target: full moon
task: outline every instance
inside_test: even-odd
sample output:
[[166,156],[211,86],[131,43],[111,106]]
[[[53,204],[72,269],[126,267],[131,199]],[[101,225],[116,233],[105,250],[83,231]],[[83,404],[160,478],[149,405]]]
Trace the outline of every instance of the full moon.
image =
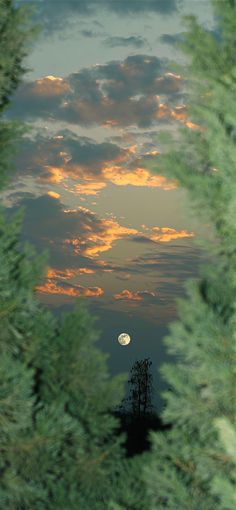
[[118,343],[119,341],[120,345],[125,346],[129,344],[131,340],[130,336],[126,333],[121,333],[118,337]]

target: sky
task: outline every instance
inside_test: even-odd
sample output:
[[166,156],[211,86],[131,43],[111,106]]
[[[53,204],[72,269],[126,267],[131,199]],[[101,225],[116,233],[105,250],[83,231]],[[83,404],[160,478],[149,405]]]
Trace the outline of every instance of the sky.
[[[38,0],[35,4],[34,20],[43,27],[26,62],[29,71],[15,94],[8,116],[25,121],[32,130],[25,136],[16,160],[16,172],[8,188],[2,195],[10,216],[20,207],[24,207],[25,214],[22,229],[22,241],[30,241],[36,248],[38,253],[48,249],[48,263],[43,277],[36,290],[39,301],[57,315],[64,311],[72,310],[76,299],[84,295],[90,313],[97,318],[95,326],[99,333],[98,346],[109,355],[108,364],[112,374],[128,372],[136,360],[151,357],[155,391],[155,404],[158,410],[164,405],[159,393],[166,387],[158,369],[167,358],[162,338],[168,334],[169,324],[177,319],[176,298],[185,296],[185,282],[190,278],[197,278],[200,265],[206,256],[197,242],[199,237],[207,233],[207,225],[202,225],[191,213],[189,199],[176,182],[168,180],[158,172],[158,156],[162,151],[160,131],[177,131],[182,124],[191,129],[197,128],[187,116],[188,87],[181,74],[173,72],[172,63],[187,63],[186,58],[173,45],[181,39],[185,29],[182,16],[193,13],[207,30],[216,30],[211,5],[207,0]],[[130,345],[123,347],[117,342],[117,336],[126,331],[131,337]],[[156,161],[155,170],[149,170],[148,165],[155,155]],[[16,4],[30,3],[20,0]]]

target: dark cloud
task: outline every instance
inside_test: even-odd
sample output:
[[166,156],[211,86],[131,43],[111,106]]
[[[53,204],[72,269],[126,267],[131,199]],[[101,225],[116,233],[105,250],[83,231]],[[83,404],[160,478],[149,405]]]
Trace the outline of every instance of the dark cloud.
[[133,97],[137,95],[146,94],[158,94],[158,85],[156,81],[166,69],[167,65],[166,59],[160,59],[156,57],[148,55],[137,55],[128,56],[123,62],[112,61],[107,64],[98,66],[96,70],[97,78],[104,80],[102,89],[106,94],[108,98],[114,100]]
[[[170,308],[172,318],[176,297],[184,296],[184,282],[191,277],[196,278],[205,256],[201,250],[190,245],[173,243],[168,248],[159,243],[152,252],[130,259],[120,265],[114,264],[97,257],[110,249],[119,239],[132,238],[135,234],[131,228],[126,228],[114,220],[104,220],[85,208],[80,207],[76,210],[65,210],[61,202],[48,196],[44,196],[34,199],[29,195],[18,193],[18,201],[15,206],[7,209],[10,217],[22,204],[26,210],[21,235],[21,242],[29,241],[34,245],[39,253],[46,247],[49,251],[49,271],[40,293],[45,294],[60,294],[72,299],[81,295],[93,298],[100,298],[103,294],[103,286],[97,286],[94,273],[112,272],[121,280],[128,280],[114,297],[114,303],[128,303],[132,306],[150,306],[147,311],[151,313],[153,306],[161,308],[163,318]],[[82,285],[80,279],[84,274],[88,279],[86,285]],[[79,282],[71,281],[74,277],[79,277]],[[146,284],[141,283],[145,274]],[[135,286],[135,290],[129,286],[130,282]],[[152,285],[147,287],[147,278]]]
[[22,84],[14,96],[8,115],[25,117],[29,119],[41,118],[68,122],[85,126],[97,125],[114,126],[124,126],[137,125],[142,128],[148,127],[158,122],[172,118],[167,108],[163,109],[159,95],[165,94],[170,103],[181,96],[183,89],[183,81],[179,76],[166,72],[166,61],[153,56],[143,55],[132,55],[121,62],[113,61],[103,65],[97,65],[71,74],[65,78],[47,76],[39,80]]
[[69,83],[65,80],[61,78],[56,78],[51,75],[35,81],[23,83],[18,89],[12,100],[12,107],[13,115],[24,117],[30,119],[34,119],[38,117],[51,119],[55,118],[66,99],[68,93],[71,91]]
[[132,46],[138,48],[144,47],[147,43],[146,39],[140,36],[118,37],[120,36],[111,36],[104,40],[104,44],[109,47],[126,46]]
[[[39,251],[47,247],[50,252],[50,262],[53,267],[73,267],[73,259],[77,260],[77,264],[81,263],[81,266],[102,271],[109,270],[126,275],[143,273],[144,269],[148,272],[169,263],[168,272],[172,262],[171,256],[167,251],[163,257],[161,248],[157,255],[134,258],[129,264],[121,266],[102,261],[98,257],[110,250],[117,241],[125,238],[132,239],[139,234],[138,230],[121,224],[114,219],[102,219],[85,207],[79,207],[75,210],[65,209],[59,199],[46,195],[36,198],[20,193],[14,197],[18,199],[14,206],[7,208],[10,216],[22,205],[25,211],[22,229],[22,241],[28,240],[34,244]],[[188,268],[189,265],[189,252],[184,256],[182,247],[181,257]],[[158,240],[158,247],[161,243],[161,240],[165,240],[167,233],[162,232]],[[178,259],[173,248],[173,267],[175,268],[176,259],[178,264]],[[150,230],[146,227],[148,231],[147,237],[152,235],[152,231],[160,227],[154,227]],[[175,231],[177,236],[182,232]]]
[[25,137],[23,141],[21,151],[17,156],[16,165],[18,170],[17,175],[19,177],[23,175],[32,175],[35,177],[44,177],[45,180],[51,176],[50,167],[64,169],[65,177],[70,174],[74,177],[78,177],[82,174],[82,170],[86,171],[86,176],[95,176],[101,174],[101,169],[109,163],[118,161],[125,157],[126,151],[115,144],[109,142],[97,143],[93,140],[87,137],[79,137],[69,130],[61,130],[54,136],[39,134],[33,139]]
[[63,205],[59,200],[47,195],[44,195],[37,198],[24,198],[12,207],[8,209],[10,216],[21,205],[24,209],[25,213],[22,228],[22,239],[31,241],[38,248],[50,248],[51,255],[60,250],[66,255],[72,253],[90,259],[95,259],[101,254],[111,249],[118,240],[130,237],[135,234],[136,230],[119,224],[116,220],[99,218],[97,215],[86,208],[80,207],[76,210],[68,210],[64,209]]
[[149,238],[143,235],[139,235],[134,237],[133,237],[132,241],[139,243],[145,243],[143,244],[154,243],[154,244],[156,243]]
[[156,96],[141,97],[133,99],[129,98],[125,100],[113,100],[107,101],[106,96],[102,97],[101,94],[101,99],[93,104],[90,100],[82,100],[76,103],[72,101],[64,108],[59,111],[59,119],[70,123],[82,125],[88,127],[92,125],[101,125],[109,127],[116,126],[124,126],[137,125],[141,128],[147,127],[153,124],[157,112],[159,108],[159,102]]
[[84,29],[85,30],[80,30],[80,33],[83,37],[91,39],[89,38],[95,38],[99,36],[100,35],[105,35],[100,33],[102,32],[97,32],[92,30]]
[[138,149],[136,145],[129,146],[125,149],[108,141],[98,143],[87,137],[78,136],[69,130],[62,130],[50,137],[46,130],[42,130],[32,138],[25,137],[22,144],[21,151],[17,156],[15,164],[17,171],[11,187],[25,176],[34,177],[36,184],[54,185],[59,183],[62,188],[67,188],[66,180],[70,178],[70,192],[76,195],[96,195],[110,183],[117,186],[123,186],[127,185],[149,187],[158,187],[166,190],[173,189],[177,186],[162,175],[152,175],[148,169],[144,168],[142,164],[143,158],[137,158],[136,154]]
[[155,13],[159,13],[164,15],[168,15],[173,12],[177,10],[178,1],[174,0],[147,0],[143,1],[137,0],[102,0],[102,4],[107,8],[121,15],[126,14],[134,14]]
[[[142,273],[145,269],[152,273],[168,274],[168,276],[172,278],[177,276],[178,273],[181,279],[189,277],[197,273],[201,264],[207,260],[207,256],[203,250],[196,246],[176,244],[173,244],[171,250],[159,246],[158,251],[148,253],[138,257],[134,257],[130,262],[137,273]],[[131,271],[127,268],[126,268],[127,272]]]
[[184,33],[177,33],[175,34],[162,34],[158,39],[162,42],[166,44],[173,45],[174,45],[178,42],[180,42],[184,41]]
[[49,35],[56,31],[65,29],[65,24],[67,27],[71,24],[79,23],[81,18],[85,16],[91,16],[103,10],[114,12],[121,16],[128,15],[158,14],[169,15],[176,11],[179,3],[179,0],[91,0],[62,0],[58,1],[54,0],[17,0],[17,4],[21,5],[27,3],[35,6],[35,13],[33,18],[33,22],[37,22],[41,24],[44,33]]
[[209,256],[199,247],[192,245],[191,240],[189,245],[172,244],[171,250],[159,245],[157,250],[135,258],[130,260],[130,268],[126,267],[127,272],[137,274],[136,278],[144,272],[151,277],[154,285],[154,290],[157,295],[163,302],[175,305],[175,301],[177,297],[183,297],[186,295],[185,286],[185,282],[191,279],[197,279],[200,275],[200,269],[203,264],[209,262]]
[[34,8],[34,12],[32,16],[32,22],[40,25],[42,30],[43,34],[48,36],[57,31],[61,31],[76,23],[80,20],[80,17],[91,16],[94,12],[94,1],[92,0],[41,0],[16,0],[16,5],[29,4]]

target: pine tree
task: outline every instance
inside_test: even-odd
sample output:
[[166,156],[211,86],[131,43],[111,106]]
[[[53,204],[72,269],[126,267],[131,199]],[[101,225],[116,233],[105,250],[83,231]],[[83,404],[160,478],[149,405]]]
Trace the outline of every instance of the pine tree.
[[12,220],[7,219],[2,210],[0,218],[0,293],[2,308],[0,339],[1,408],[0,415],[1,459],[0,492],[0,508],[19,509],[42,509],[73,510],[78,508],[91,509],[106,509],[110,500],[116,499],[118,483],[123,475],[121,439],[116,432],[118,424],[112,414],[113,409],[122,397],[121,377],[110,379],[106,365],[106,357],[94,345],[99,333],[92,328],[93,320],[79,298],[73,310],[57,319],[37,302],[35,290],[36,284],[42,276],[46,253],[37,258],[34,251],[27,242],[22,249],[19,245],[19,235],[22,219],[22,210],[18,212]]
[[142,360],[136,361],[131,369],[130,378],[128,382],[130,387],[130,394],[128,398],[128,401],[131,406],[132,413],[136,416],[140,417],[145,415],[152,410],[152,375],[150,371],[150,367],[152,363],[149,357]]
[[219,38],[201,27],[193,15],[185,18],[188,30],[185,34],[185,41],[178,45],[190,58],[190,62],[183,67],[172,65],[172,71],[178,71],[187,81],[190,92],[187,109],[192,129],[184,125],[178,131],[178,136],[173,139],[163,136],[162,141],[166,141],[166,150],[152,163],[152,169],[176,180],[180,186],[187,189],[193,209],[203,223],[209,223],[209,236],[202,241],[202,245],[208,252],[212,262],[202,267],[199,279],[186,284],[187,299],[177,299],[179,320],[170,325],[170,333],[165,340],[169,353],[176,356],[176,363],[163,365],[162,372],[172,391],[165,392],[166,406],[162,416],[164,422],[173,424],[170,431],[163,433],[152,433],[152,457],[145,469],[146,482],[151,500],[150,509],[233,510],[236,504],[235,482],[236,476],[235,442],[236,428],[236,298],[236,167],[236,0],[213,0],[213,5],[218,22]]
[[[20,8],[16,8],[13,0],[0,0],[0,116],[4,113],[9,105],[10,99],[24,75],[28,70],[23,64],[24,59],[28,55],[30,48],[30,44],[38,32],[39,28],[31,25],[31,10],[28,5]],[[13,170],[12,160],[14,154],[19,146],[22,134],[28,129],[17,121],[8,122],[6,118],[1,117],[0,126],[0,189],[8,183],[10,175]]]

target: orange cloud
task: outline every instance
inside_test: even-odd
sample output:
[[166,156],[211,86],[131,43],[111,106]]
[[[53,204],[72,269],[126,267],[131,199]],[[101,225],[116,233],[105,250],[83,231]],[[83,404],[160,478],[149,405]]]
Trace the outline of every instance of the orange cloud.
[[174,181],[169,181],[163,176],[159,175],[153,176],[148,170],[144,168],[137,168],[133,170],[128,171],[124,168],[118,166],[114,166],[103,169],[103,173],[104,177],[115,185],[120,186],[131,185],[136,186],[159,187],[165,190],[175,189],[177,186]]
[[194,123],[189,120],[188,119],[187,113],[187,109],[186,105],[182,105],[176,106],[173,111],[169,108],[168,104],[164,103],[160,103],[159,105],[159,109],[157,110],[155,115],[156,119],[170,118],[179,122],[185,125],[191,129],[195,129],[203,132],[203,128],[199,125]]
[[102,289],[99,287],[89,287],[85,289],[84,290],[84,294],[82,294],[86,296],[87,297],[97,297],[103,295],[104,293],[103,289]]
[[56,199],[60,198],[61,195],[53,191],[48,191],[47,194],[51,197]]
[[57,77],[51,76],[53,75],[49,75],[37,80],[31,84],[31,94],[34,95],[45,96],[49,97],[62,96],[67,92],[71,90],[71,88],[68,82],[66,82],[63,78]]
[[65,295],[73,297],[78,297],[82,296],[89,297],[98,297],[103,295],[104,293],[103,289],[99,287],[87,287],[79,286],[63,287],[49,280],[48,282],[43,285],[35,287],[35,291],[40,293],[51,294],[58,294]]
[[[61,157],[61,163],[55,167],[51,164],[45,164],[45,159],[40,154],[37,159],[37,164],[42,166],[45,170],[46,175],[39,176],[37,180],[41,183],[58,183],[69,178],[76,182],[72,189],[67,190],[75,194],[86,195],[97,195],[99,191],[100,191],[108,185],[104,181],[104,177],[102,173],[102,168],[107,165],[112,164],[118,164],[123,162],[127,162],[136,150],[136,146],[131,146],[130,149],[117,149],[118,153],[114,157],[108,154],[104,154],[104,162],[99,151],[99,144],[91,144],[92,150],[96,149],[98,152],[99,161],[96,162],[95,156],[93,154],[92,161],[89,157],[89,148],[86,148],[88,160],[80,163],[74,163],[72,157],[68,152],[61,150],[59,146],[55,153],[55,157]],[[50,146],[45,145],[45,152],[52,150],[56,151],[52,141]],[[57,143],[65,138],[61,135],[53,137]],[[79,148],[83,147],[82,143]]]
[[[45,137],[39,140],[35,147],[32,146],[29,158],[24,165],[32,171],[35,166],[41,167],[41,171],[38,177],[37,175],[35,180],[41,184],[60,184],[69,192],[81,196],[97,196],[107,185],[110,182],[115,185],[120,186],[132,185],[138,187],[158,187],[168,191],[177,187],[177,182],[168,180],[165,176],[159,175],[154,175],[146,168],[142,161],[142,157],[137,157],[137,145],[130,144],[130,147],[123,149],[109,143],[105,144],[88,143],[83,145],[83,143],[78,136],[78,140],[61,135],[58,135],[48,140]],[[144,153],[144,157],[148,158],[160,154],[157,150]],[[70,142],[74,148],[74,157],[70,153]],[[73,182],[68,186],[66,182],[69,177]],[[54,192],[50,191],[51,196],[57,198]],[[56,165],[52,164],[55,159]]]
[[169,242],[173,240],[174,239],[186,238],[193,237],[195,233],[191,233],[184,230],[178,231],[172,228],[166,227],[154,227],[151,229],[153,233],[147,237],[153,241],[165,242]]
[[82,267],[84,268],[73,269],[69,269],[59,270],[51,268],[48,268],[47,273],[47,278],[52,279],[52,278],[65,279],[67,280],[79,275],[84,274],[94,274],[95,270],[88,268]]
[[80,254],[89,258],[96,258],[102,253],[110,250],[115,242],[129,236],[135,241],[135,236],[137,236],[137,242],[141,241],[150,240],[156,242],[169,242],[175,239],[194,237],[194,233],[186,230],[178,230],[168,227],[159,227],[157,226],[150,228],[142,224],[142,231],[121,225],[114,218],[110,219],[99,219],[96,214],[84,207],[80,206],[77,210],[65,210],[64,212],[71,216],[72,218],[77,216],[81,223],[80,231],[80,235],[76,237],[67,238],[62,241],[65,244],[73,246],[73,250],[75,254]]
[[171,118],[172,118],[184,124],[190,129],[194,129],[202,131],[202,127],[188,120],[187,114],[187,110],[185,105],[182,106],[177,106],[170,114]]
[[[92,226],[87,224],[86,228],[87,232],[83,239],[79,238],[75,239],[65,239],[64,242],[65,244],[69,244],[74,246],[74,253],[80,253],[90,258],[97,257],[101,253],[107,251],[111,249],[114,242],[128,236],[138,234],[138,230],[122,226],[114,220],[109,220],[103,219],[100,223],[99,231],[92,232]],[[88,212],[86,208],[81,208],[87,212]]]
[[155,297],[156,296],[154,292],[148,291],[140,291],[134,292],[127,290],[129,289],[124,289],[122,292],[114,295],[114,298],[118,300],[129,301],[129,300],[134,301],[144,301],[145,298]]
[[105,266],[108,264],[104,261],[97,261],[96,265],[99,268],[95,269],[87,268],[85,267],[73,269],[67,268],[63,270],[59,270],[49,267],[47,271],[47,279],[63,279],[68,280],[80,275],[85,274],[94,274],[99,271],[102,272],[113,272],[115,268],[113,269],[106,269],[100,266]]
[[76,184],[74,187],[73,193],[77,194],[76,193],[84,195],[97,195],[99,191],[100,191],[106,187],[107,186],[106,183],[102,182],[90,181],[85,181],[84,183]]
[[114,295],[114,298],[120,300],[126,300],[124,301],[130,300],[137,301],[141,301],[143,300],[142,297],[137,294],[137,292],[132,292],[126,289],[125,288],[122,292]]
[[137,147],[139,146],[135,145],[133,145],[127,148],[127,149],[129,153],[133,154],[137,153]]
[[37,180],[38,182],[47,183],[58,183],[64,180],[67,176],[65,172],[65,169],[59,167],[55,167],[46,165],[45,166],[44,168],[48,171],[49,175],[45,177],[44,176],[40,176]]

